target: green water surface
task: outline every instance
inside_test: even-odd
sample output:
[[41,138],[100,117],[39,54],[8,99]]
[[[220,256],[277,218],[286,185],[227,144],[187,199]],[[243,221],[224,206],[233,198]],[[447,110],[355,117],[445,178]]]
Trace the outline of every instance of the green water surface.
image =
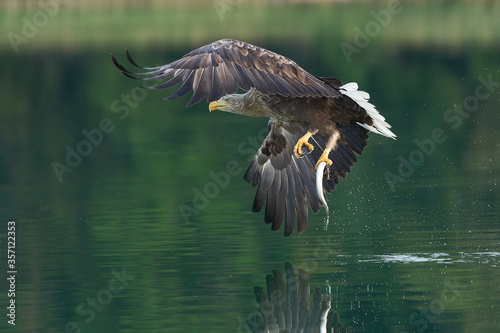
[[[0,224],[2,271],[7,275],[7,221],[16,222],[16,326],[8,324],[9,285],[3,277],[0,284],[1,332],[248,332],[246,321],[256,310],[253,286],[265,286],[266,275],[288,263],[307,269],[312,286],[331,287],[332,307],[352,332],[499,332],[500,294],[500,134],[499,7],[496,2],[404,2],[392,9],[385,2],[306,5],[254,4],[228,0],[224,15],[212,2],[181,5],[84,9],[64,4],[26,41],[14,47],[8,33],[23,36],[23,25],[42,9],[34,2],[30,10],[6,9],[0,16],[2,31],[0,64]],[[306,233],[285,238],[282,229],[272,233],[262,214],[250,212],[255,189],[241,179],[261,140],[268,119],[248,118],[221,112],[209,113],[205,101],[186,109],[188,97],[165,102],[166,91],[141,90],[114,67],[108,55],[113,52],[123,63],[127,46],[140,64],[154,66],[173,61],[194,48],[224,37],[238,38],[284,54],[315,75],[357,82],[393,127],[397,141],[372,134],[367,147],[349,175],[328,198],[331,214],[328,229],[324,231],[324,212],[310,216]],[[380,21],[373,14],[391,13]]]

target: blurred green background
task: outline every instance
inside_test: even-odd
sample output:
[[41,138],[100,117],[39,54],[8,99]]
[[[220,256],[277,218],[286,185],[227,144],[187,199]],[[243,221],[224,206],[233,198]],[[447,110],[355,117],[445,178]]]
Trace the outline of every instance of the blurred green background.
[[[0,231],[2,252],[6,253],[7,221],[16,220],[16,326],[9,325],[5,314],[0,322],[1,331],[40,332],[246,332],[246,318],[255,311],[253,286],[263,286],[272,269],[283,269],[285,260],[308,269],[312,285],[332,285],[332,307],[355,332],[499,332],[500,299],[500,191],[498,186],[500,171],[500,63],[500,1],[259,1],[237,0],[197,1],[6,1],[0,2]],[[314,75],[358,82],[393,127],[397,142],[372,134],[368,145],[349,175],[329,197],[331,214],[329,230],[323,231],[324,212],[310,216],[307,232],[286,238],[263,223],[263,214],[250,213],[255,189],[241,180],[268,120],[242,117],[224,113],[209,113],[206,102],[185,109],[189,96],[175,101],[161,101],[169,92],[141,90],[114,67],[108,54],[113,53],[123,63],[127,47],[140,65],[155,66],[173,61],[195,48],[224,37],[246,41],[288,56]],[[227,185],[217,187],[205,204],[196,206],[195,194],[214,182],[212,175],[227,172],[228,161],[239,167]],[[0,305],[6,309],[8,284],[4,278],[0,284]],[[121,274],[127,276],[118,292],[111,281]],[[68,151],[81,149],[80,159],[67,160]],[[104,127],[91,146],[86,135]],[[192,216],[182,216],[179,207],[193,207]],[[437,129],[441,141],[430,144]],[[7,267],[6,255],[0,255],[1,267]]]

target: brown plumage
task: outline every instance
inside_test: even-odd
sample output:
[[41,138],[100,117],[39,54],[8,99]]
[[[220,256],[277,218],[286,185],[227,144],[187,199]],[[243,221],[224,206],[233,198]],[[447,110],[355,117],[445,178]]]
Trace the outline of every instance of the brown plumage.
[[309,274],[300,266],[296,275],[292,265],[286,261],[284,273],[276,269],[266,276],[266,287],[254,287],[254,293],[258,308],[256,315],[249,317],[247,322],[250,331],[255,333],[268,332],[305,332],[309,333],[330,332],[351,332],[350,327],[346,327],[341,321],[338,313],[331,308],[331,291],[329,286],[326,293],[322,293],[320,287],[316,286],[311,295]]
[[[134,73],[126,69],[112,56],[113,63],[128,77],[149,81],[167,80],[150,88],[157,89],[169,88],[180,84],[176,91],[166,99],[181,97],[192,91],[194,92],[187,106],[197,103],[206,98],[211,110],[221,110],[243,115],[270,118],[267,136],[244,175],[246,181],[258,187],[252,210],[259,212],[266,202],[265,221],[272,224],[272,229],[277,230],[285,218],[285,236],[291,235],[296,219],[299,234],[306,229],[308,216],[308,204],[315,214],[323,204],[319,195],[323,190],[329,193],[335,189],[340,177],[344,178],[357,159],[355,153],[360,154],[366,145],[369,131],[394,138],[389,125],[368,100],[368,94],[357,90],[357,84],[351,83],[344,85],[338,79],[316,77],[307,72],[290,59],[262,48],[247,43],[229,39],[223,39],[196,49],[177,61],[161,66],[149,68],[138,66],[127,51],[129,62],[147,72]],[[327,164],[327,177],[323,177],[323,189],[315,189],[315,169],[321,161]],[[248,92],[244,94],[236,94],[238,87]]]

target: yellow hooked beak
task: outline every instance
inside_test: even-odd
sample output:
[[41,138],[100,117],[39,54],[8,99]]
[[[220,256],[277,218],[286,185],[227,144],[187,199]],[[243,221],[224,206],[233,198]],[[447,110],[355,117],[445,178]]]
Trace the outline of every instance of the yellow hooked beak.
[[219,99],[219,100],[211,102],[209,105],[209,110],[210,112],[221,109],[226,108],[228,107],[227,103],[226,103],[221,99]]

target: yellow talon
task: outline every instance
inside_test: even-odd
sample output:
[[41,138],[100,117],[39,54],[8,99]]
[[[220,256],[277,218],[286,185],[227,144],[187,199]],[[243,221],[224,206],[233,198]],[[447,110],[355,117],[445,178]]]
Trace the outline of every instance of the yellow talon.
[[309,138],[317,132],[318,131],[308,131],[305,135],[298,140],[297,143],[294,148],[294,152],[295,156],[297,159],[303,156],[304,154],[303,150],[302,149],[303,146],[306,146],[309,151],[309,153],[313,151],[314,147],[313,145],[308,142]]
[[329,155],[330,150],[325,150],[321,156],[318,160],[315,167],[316,170],[321,162],[325,162],[327,167],[333,164],[332,159],[331,161],[328,157],[328,153]]
[[294,153],[296,158],[299,158],[304,154],[302,148],[304,146],[306,146],[310,153],[314,148],[314,146],[308,142],[307,143],[307,139],[302,138],[298,140],[298,141],[294,148]]

